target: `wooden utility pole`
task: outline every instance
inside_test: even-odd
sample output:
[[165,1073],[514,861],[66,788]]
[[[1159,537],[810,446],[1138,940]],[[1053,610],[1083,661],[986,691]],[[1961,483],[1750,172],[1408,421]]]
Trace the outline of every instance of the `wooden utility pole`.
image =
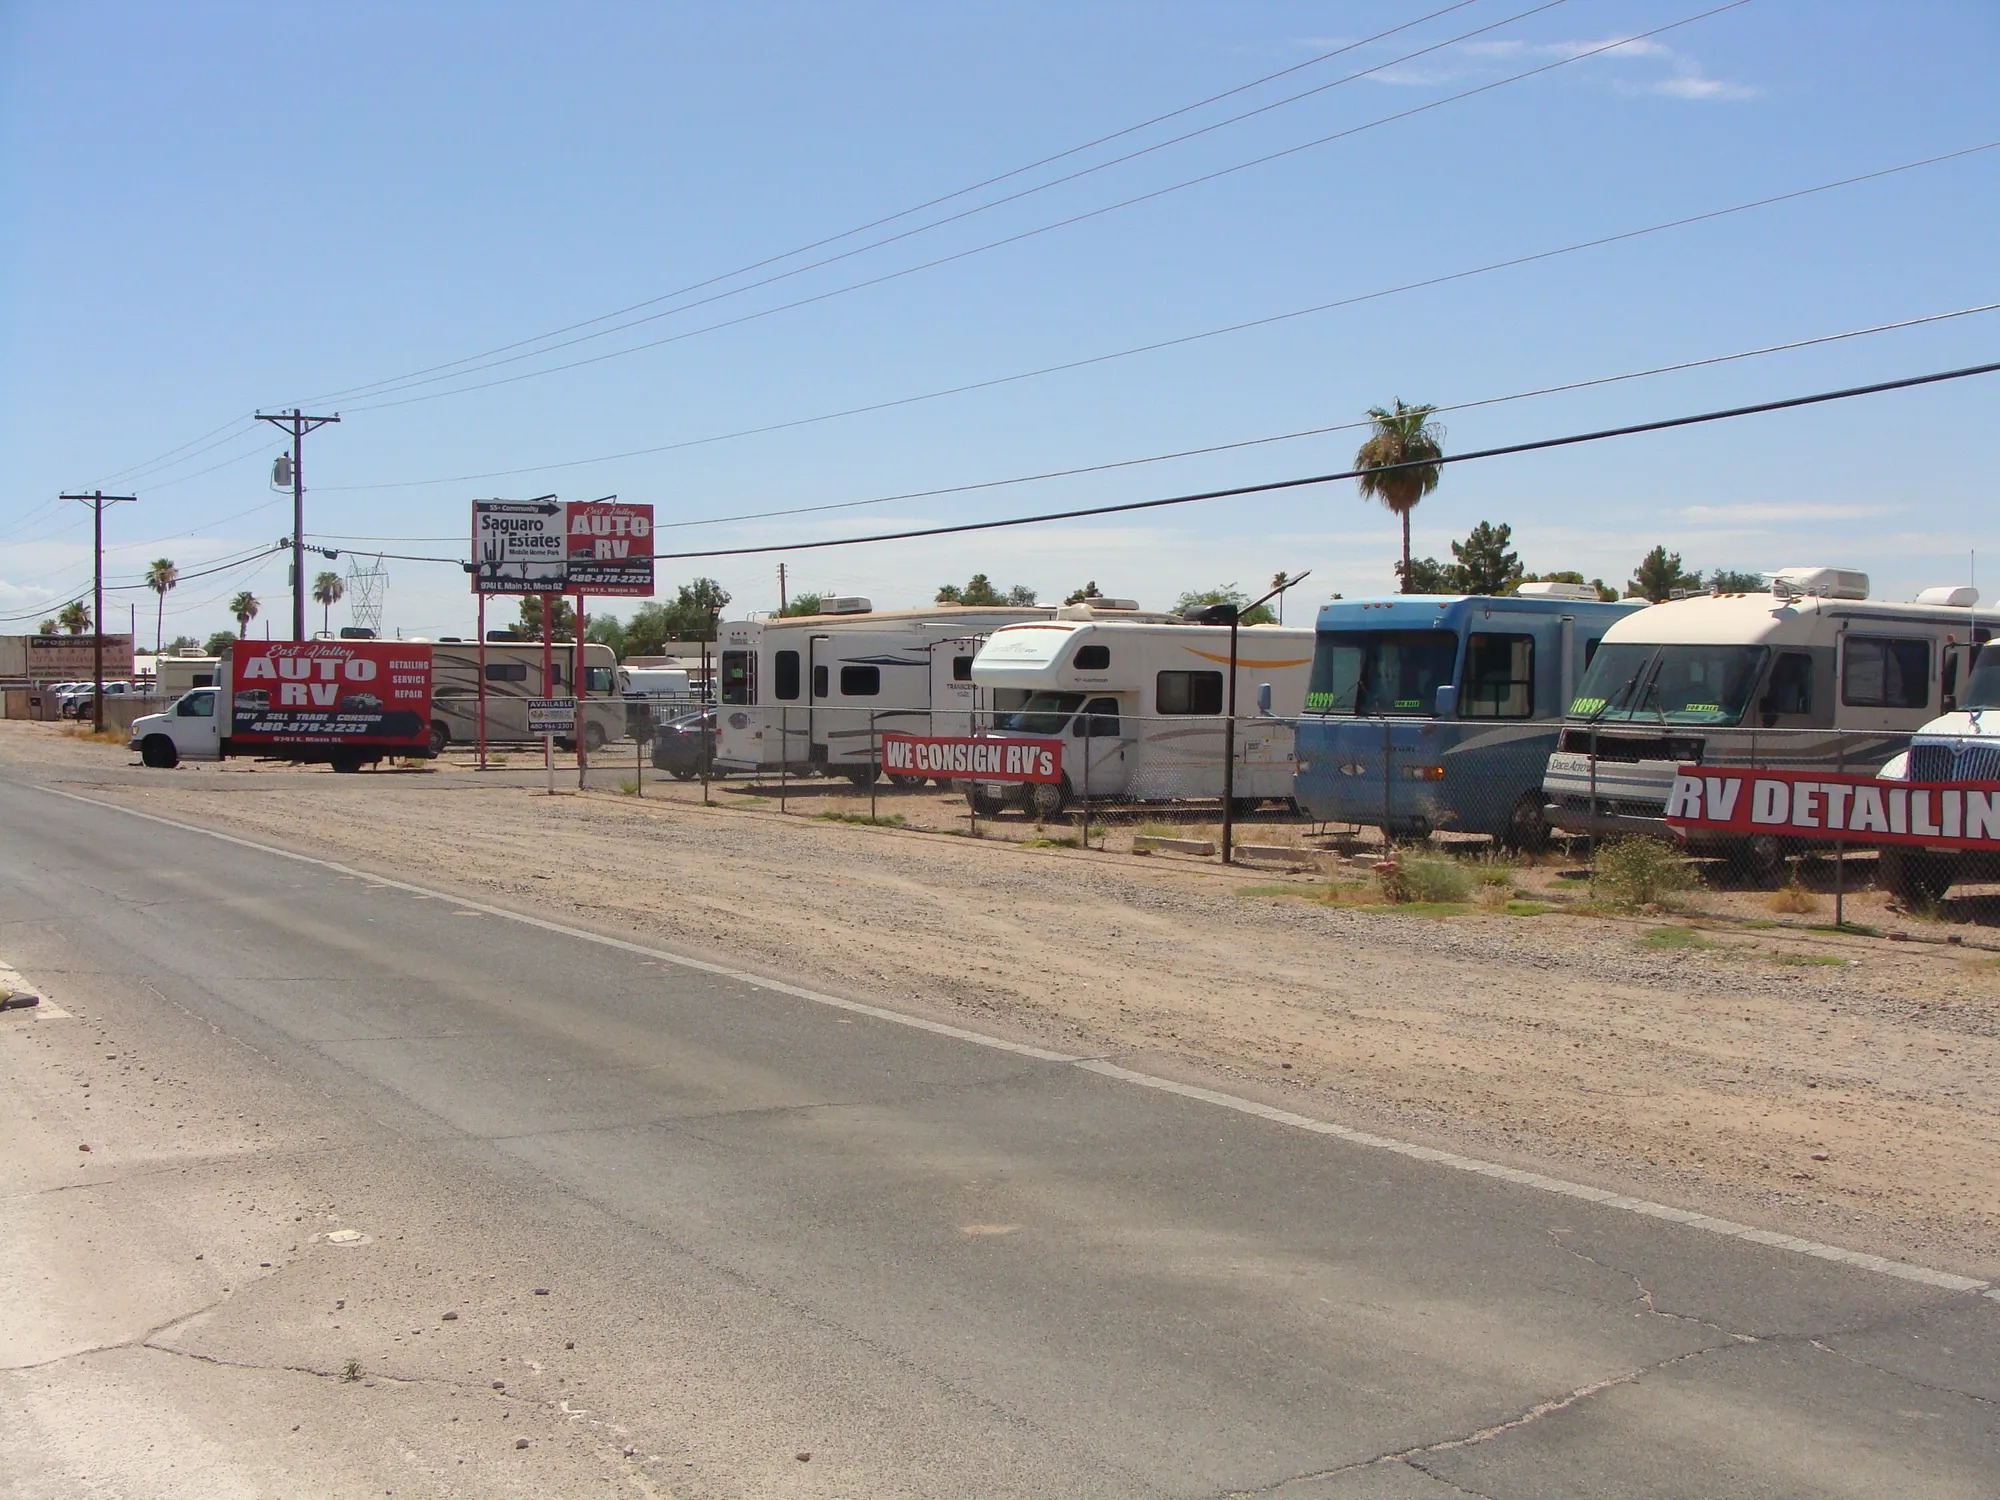
[[90,503],[94,513],[94,602],[91,622],[94,642],[94,672],[93,727],[95,733],[103,732],[103,631],[103,507],[108,504],[137,502],[135,496],[107,496],[99,489],[89,494],[63,494],[60,500]]
[[305,416],[295,407],[291,412],[271,414],[257,413],[256,418],[289,432],[293,438],[289,472],[293,494],[292,572],[293,612],[292,638],[296,641],[306,640],[306,586],[303,569],[303,506],[302,437],[320,426],[341,421],[339,416]]

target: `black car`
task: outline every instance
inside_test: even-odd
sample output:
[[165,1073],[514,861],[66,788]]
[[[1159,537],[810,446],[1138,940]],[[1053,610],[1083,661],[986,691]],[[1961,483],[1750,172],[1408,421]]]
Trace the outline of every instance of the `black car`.
[[687,714],[656,726],[652,741],[652,761],[654,766],[684,780],[702,775],[705,764],[710,775],[715,775],[713,764],[716,727],[714,710],[710,709]]

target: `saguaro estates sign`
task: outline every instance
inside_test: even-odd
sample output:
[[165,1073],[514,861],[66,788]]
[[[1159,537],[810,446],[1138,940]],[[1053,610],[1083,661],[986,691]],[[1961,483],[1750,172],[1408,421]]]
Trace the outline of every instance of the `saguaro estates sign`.
[[1701,767],[1683,769],[1677,776],[1664,813],[1667,824],[1677,829],[1753,836],[1774,835],[1821,841],[1845,840],[1865,844],[1907,844],[2000,851],[2000,782],[1908,782],[1847,775]]

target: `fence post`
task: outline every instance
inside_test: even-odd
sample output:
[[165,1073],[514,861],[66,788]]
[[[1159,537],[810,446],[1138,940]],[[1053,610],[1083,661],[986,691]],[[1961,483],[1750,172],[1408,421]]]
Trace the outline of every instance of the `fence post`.
[[[1834,851],[1835,869],[1834,873],[1835,915],[1835,928],[1845,928],[1844,907],[1844,828],[1835,840]],[[1845,742],[1844,737],[1839,743],[1837,751],[1837,773],[1845,776]]]
[[782,815],[786,810],[786,797],[788,774],[789,707],[781,707],[780,768],[780,809]]
[[635,786],[637,795],[643,798],[643,767],[647,745],[647,741],[641,741],[635,738]]
[[1589,831],[1586,844],[1589,889],[1594,897],[1594,886],[1599,812],[1597,783],[1599,738],[1597,725],[1594,721],[1590,727],[1588,746],[1589,772]]
[[1090,769],[1094,744],[1094,719],[1087,714],[1083,718],[1085,733],[1083,742],[1082,795],[1080,804],[1081,824],[1081,847],[1087,851],[1089,847],[1089,788]]
[[[703,806],[711,806],[710,789],[714,738],[719,731],[719,706],[708,704],[699,704],[700,713],[697,719],[697,751],[701,774]],[[708,722],[708,715],[715,714],[716,723],[712,729]]]
[[1383,846],[1383,859],[1388,859],[1392,852],[1391,829],[1392,824],[1393,764],[1392,725],[1386,714],[1382,718],[1383,742],[1383,818],[1381,831]]
[[871,824],[877,821],[877,794],[881,771],[877,747],[876,723],[877,715],[872,709],[869,713],[870,754],[869,815]]

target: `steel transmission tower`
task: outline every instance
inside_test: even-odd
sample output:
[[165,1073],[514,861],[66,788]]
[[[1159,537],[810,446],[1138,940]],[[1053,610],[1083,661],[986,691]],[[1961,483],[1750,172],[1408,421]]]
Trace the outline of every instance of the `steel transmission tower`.
[[351,553],[344,597],[349,606],[351,622],[356,627],[367,629],[380,639],[388,579],[385,563],[380,556],[367,559]]

